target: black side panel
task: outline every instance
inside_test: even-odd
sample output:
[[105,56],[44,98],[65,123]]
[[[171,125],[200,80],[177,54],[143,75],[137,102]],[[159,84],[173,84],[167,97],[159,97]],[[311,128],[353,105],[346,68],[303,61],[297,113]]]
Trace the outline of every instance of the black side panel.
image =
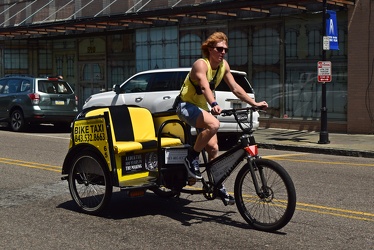
[[113,124],[114,131],[115,133],[116,141],[134,141],[133,129],[132,126],[130,114],[128,109],[127,106],[111,106],[109,107]]

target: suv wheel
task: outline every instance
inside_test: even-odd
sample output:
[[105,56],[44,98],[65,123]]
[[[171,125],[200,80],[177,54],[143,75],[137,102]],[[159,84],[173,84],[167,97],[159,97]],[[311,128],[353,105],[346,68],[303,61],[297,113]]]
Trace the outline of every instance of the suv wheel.
[[22,111],[17,109],[12,112],[10,122],[11,129],[16,132],[18,132],[24,130],[26,125],[25,122],[25,120]]

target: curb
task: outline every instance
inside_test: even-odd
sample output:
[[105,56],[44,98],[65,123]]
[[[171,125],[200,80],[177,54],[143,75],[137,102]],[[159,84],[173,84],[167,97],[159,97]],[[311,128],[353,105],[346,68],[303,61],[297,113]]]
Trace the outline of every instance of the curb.
[[281,150],[292,151],[303,152],[321,154],[327,154],[341,156],[361,157],[368,158],[374,158],[374,152],[362,151],[354,150],[332,149],[334,148],[323,148],[305,147],[299,146],[281,145],[277,144],[261,143],[257,143],[258,147],[261,148],[268,149]]

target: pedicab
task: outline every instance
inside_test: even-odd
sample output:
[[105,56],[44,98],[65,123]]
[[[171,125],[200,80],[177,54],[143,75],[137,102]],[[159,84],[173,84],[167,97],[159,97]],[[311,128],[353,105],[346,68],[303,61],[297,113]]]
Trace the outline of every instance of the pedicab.
[[83,212],[90,214],[98,214],[103,211],[110,201],[114,186],[125,192],[130,197],[137,197],[142,196],[149,190],[162,197],[171,197],[178,196],[182,193],[197,194],[203,194],[207,200],[213,200],[217,197],[219,189],[223,183],[238,166],[243,166],[236,175],[234,193],[237,207],[244,220],[257,229],[267,231],[277,230],[285,226],[290,220],[294,213],[296,202],[296,195],[293,183],[287,172],[278,163],[259,157],[256,143],[252,134],[252,118],[253,108],[224,110],[223,115],[234,115],[236,121],[243,132],[236,145],[213,160],[208,162],[204,153],[203,155],[201,188],[187,188],[196,183],[196,179],[190,179],[183,161],[192,142],[190,128],[178,118],[174,111],[166,111],[153,114],[147,109],[142,107],[122,105],[123,106],[93,107],[83,110],[72,123],[71,135],[69,149],[64,161],[62,169],[62,179],[67,180],[70,193],[74,201]]
[[[182,162],[178,157],[187,153],[187,146],[184,142],[187,138],[186,127],[173,112],[165,112],[154,115],[144,108],[123,105],[121,106],[95,107],[84,110],[73,120],[69,148],[63,164],[62,172],[64,180],[68,180],[70,193],[73,199],[84,212],[91,214],[97,214],[103,210],[111,198],[113,187],[117,187],[128,192],[129,196],[139,196],[144,194],[147,189],[157,192],[165,186],[171,189],[179,189],[182,184],[177,182],[181,178],[185,178],[185,171],[179,171],[175,164]],[[161,178],[160,172],[166,171],[159,164],[158,159],[162,159],[163,162],[170,165],[172,174],[168,177]],[[175,134],[161,131],[171,127]],[[174,150],[169,149],[173,146]],[[166,156],[166,158],[158,155]]]

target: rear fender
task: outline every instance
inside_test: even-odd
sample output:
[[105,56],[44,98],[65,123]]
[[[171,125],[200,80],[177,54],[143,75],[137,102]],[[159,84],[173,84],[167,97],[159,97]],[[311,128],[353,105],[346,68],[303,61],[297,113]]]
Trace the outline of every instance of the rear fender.
[[[77,155],[87,150],[94,152],[98,157],[100,157],[103,163],[107,164],[105,159],[101,153],[97,148],[90,144],[82,144],[84,143],[80,144],[71,148],[70,149],[67,154],[64,160],[62,168],[62,174],[65,175],[69,173],[71,166],[72,168],[73,161]],[[110,167],[108,165],[108,169],[110,172],[112,171]]]

